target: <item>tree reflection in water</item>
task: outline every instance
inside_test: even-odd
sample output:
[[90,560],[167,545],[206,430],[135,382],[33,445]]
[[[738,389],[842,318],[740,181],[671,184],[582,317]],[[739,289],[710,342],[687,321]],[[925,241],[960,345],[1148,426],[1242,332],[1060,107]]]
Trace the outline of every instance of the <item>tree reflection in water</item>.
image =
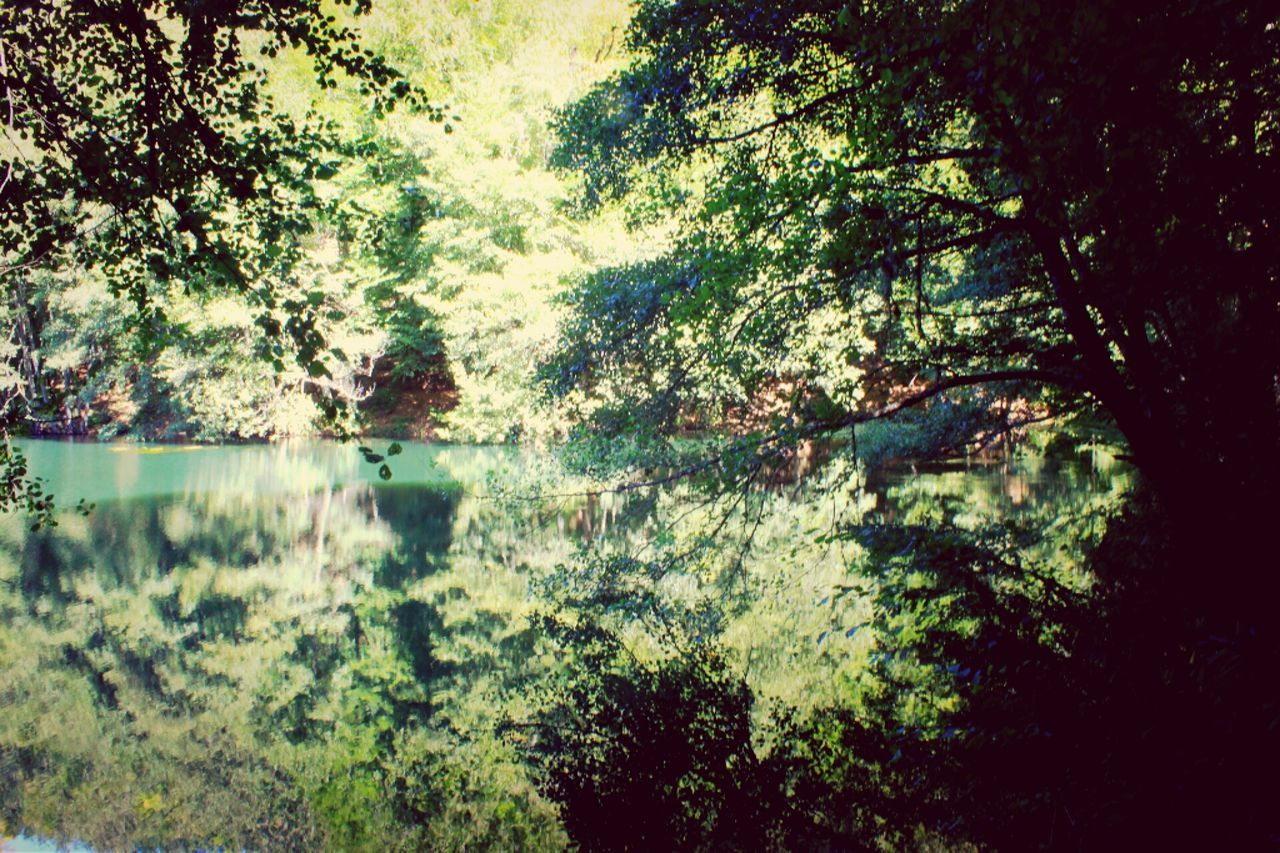
[[[979,519],[1107,499],[1113,481],[1024,461],[1008,472],[989,469],[889,475],[865,494],[825,487],[821,464],[810,491],[757,494],[772,507],[749,548],[653,571],[672,552],[688,553],[717,510],[678,488],[659,494],[500,501],[483,499],[486,477],[511,462],[509,453],[410,447],[394,484],[375,484],[336,449],[227,448],[183,454],[177,471],[158,467],[161,457],[55,445],[59,464],[81,463],[114,489],[87,518],[68,513],[55,530],[33,533],[11,518],[0,529],[0,830],[80,840],[102,849],[129,846],[271,848],[561,847],[591,822],[571,801],[564,813],[537,788],[564,799],[567,765],[547,751],[592,733],[536,734],[575,686],[619,669],[598,644],[610,636],[640,668],[619,718],[681,708],[679,673],[707,672],[701,654],[723,666],[710,684],[723,701],[692,709],[691,726],[728,701],[737,709],[732,753],[746,768],[768,753],[767,716],[751,698],[782,702],[800,716],[845,697],[870,652],[864,638],[835,631],[869,607],[856,587],[849,546],[798,541],[795,532],[858,519],[867,511],[936,524]],[[654,755],[677,754],[688,727],[651,719],[669,741]],[[723,798],[748,796],[732,779],[711,775]],[[571,624],[598,626],[588,642],[566,642]],[[628,576],[615,575],[617,555],[632,555]],[[657,801],[680,801],[655,789]]]

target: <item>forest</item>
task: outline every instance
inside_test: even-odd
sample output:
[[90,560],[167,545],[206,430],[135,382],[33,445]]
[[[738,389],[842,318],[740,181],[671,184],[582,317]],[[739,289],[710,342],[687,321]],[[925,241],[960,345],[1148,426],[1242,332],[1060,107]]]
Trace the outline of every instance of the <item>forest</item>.
[[1280,507],[1280,253],[1270,186],[1280,185],[1280,8],[1255,0],[877,0],[5,0],[0,18],[0,849],[615,850],[1266,849],[1279,844],[1280,578],[1268,529]]

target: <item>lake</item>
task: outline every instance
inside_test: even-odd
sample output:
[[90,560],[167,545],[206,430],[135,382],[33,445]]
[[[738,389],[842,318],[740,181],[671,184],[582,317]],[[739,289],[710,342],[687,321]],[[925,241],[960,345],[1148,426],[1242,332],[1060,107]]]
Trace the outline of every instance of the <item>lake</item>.
[[[484,846],[556,850],[569,844],[556,807],[539,788],[515,733],[577,661],[572,646],[546,637],[538,614],[589,613],[608,624],[640,659],[673,654],[683,642],[716,644],[757,698],[804,710],[840,700],[842,685],[865,663],[874,639],[855,631],[869,605],[852,590],[858,547],[828,533],[856,520],[972,527],[999,520],[1042,531],[1027,547],[1044,560],[1069,559],[1129,483],[1123,468],[1104,452],[1057,458],[1029,453],[999,462],[893,467],[869,474],[836,454],[802,482],[755,490],[742,500],[712,501],[685,487],[593,495],[537,453],[506,448],[405,444],[386,483],[353,446],[321,441],[209,448],[23,440],[15,442],[64,507],[57,528],[32,532],[22,517],[0,517],[0,833],[84,842],[95,848],[409,849]],[[664,559],[673,550],[697,554],[676,572]],[[600,554],[626,555],[627,572],[594,559]],[[82,498],[96,505],[85,515],[71,508]]]

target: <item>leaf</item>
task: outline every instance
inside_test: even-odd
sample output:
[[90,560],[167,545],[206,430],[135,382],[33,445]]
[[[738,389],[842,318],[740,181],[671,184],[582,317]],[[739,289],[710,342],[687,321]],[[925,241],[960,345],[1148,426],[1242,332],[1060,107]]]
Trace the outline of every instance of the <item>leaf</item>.
[[398,443],[393,442],[388,448],[386,452],[386,456],[395,456],[400,454],[403,450],[402,446]]
[[392,472],[388,464],[383,463],[378,470],[378,474],[381,479],[385,481],[392,479]]

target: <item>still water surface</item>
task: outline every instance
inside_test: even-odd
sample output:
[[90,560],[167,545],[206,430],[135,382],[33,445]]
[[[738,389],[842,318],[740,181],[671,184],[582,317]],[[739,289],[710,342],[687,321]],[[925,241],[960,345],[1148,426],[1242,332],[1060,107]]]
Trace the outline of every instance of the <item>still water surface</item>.
[[[185,447],[22,441],[32,469],[67,508],[83,497],[97,506],[86,516],[65,510],[56,529],[31,533],[20,517],[0,517],[0,838],[19,833],[84,841],[100,849],[130,846],[407,849],[471,844],[555,848],[567,843],[553,807],[540,796],[510,743],[493,733],[497,719],[519,719],[537,700],[539,684],[573,662],[530,627],[529,615],[552,606],[586,547],[648,553],[706,524],[708,509],[681,492],[496,500],[498,486],[521,482],[532,493],[547,459],[511,449],[405,444],[389,484],[350,446],[319,442],[256,446]],[[1096,515],[1126,486],[1107,459],[1023,457],[999,464],[889,468],[868,478],[837,468],[814,475],[815,488],[774,493],[749,548],[726,531],[718,547],[737,558],[664,583],[663,596],[735,598],[710,628],[760,695],[797,705],[831,698],[842,673],[861,664],[865,640],[833,630],[856,618],[858,602],[828,603],[851,571],[848,549],[812,543],[829,526],[854,517],[935,524]]]

